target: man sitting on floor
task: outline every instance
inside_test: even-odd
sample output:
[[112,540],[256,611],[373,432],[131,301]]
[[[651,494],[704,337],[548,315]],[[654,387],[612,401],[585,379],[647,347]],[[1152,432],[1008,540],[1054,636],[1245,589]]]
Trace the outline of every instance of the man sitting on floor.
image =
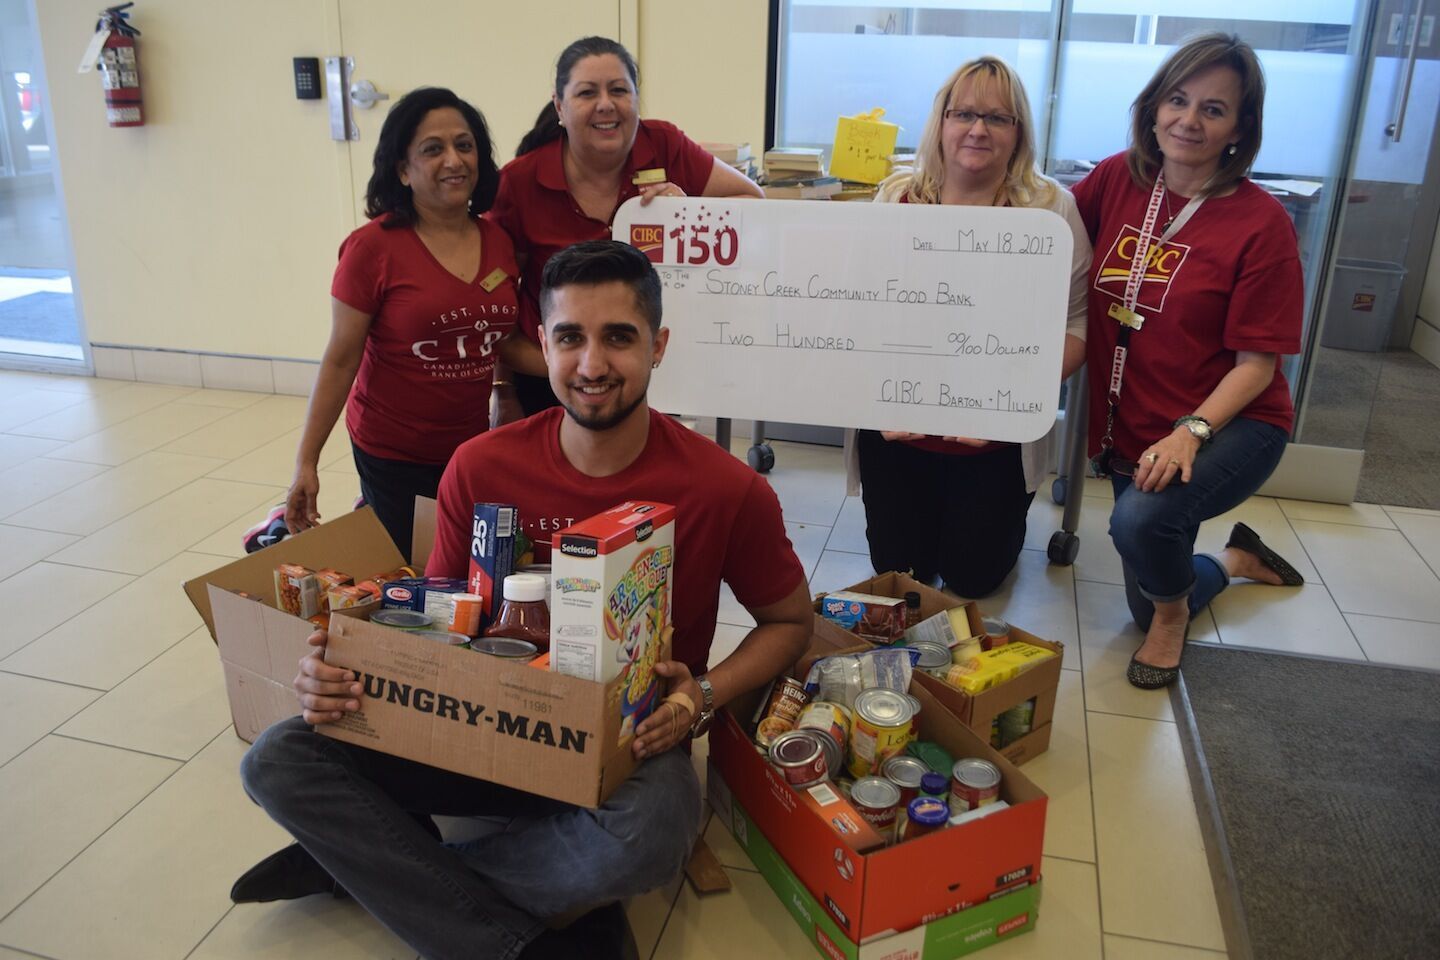
[[[619,900],[665,884],[682,870],[701,823],[700,787],[687,751],[675,748],[706,727],[713,710],[778,674],[804,651],[812,618],[803,570],[787,538],[777,498],[765,480],[710,441],[647,407],[650,372],[664,357],[669,331],[661,326],[661,282],[646,256],[624,243],[598,240],[573,246],[548,261],[542,279],[542,345],[553,389],[563,406],[475,438],[458,448],[439,487],[436,537],[427,575],[465,577],[474,503],[512,503],[537,546],[549,543],[552,532],[631,498],[676,505],[673,659],[655,670],[696,705],[696,715],[669,701],[638,727],[634,755],[645,760],[598,810],[579,808],[333,740],[311,729],[359,709],[361,688],[353,673],[324,664],[325,630],[316,631],[295,683],[304,713],[266,729],[241,763],[245,789],[298,842],[252,868],[231,890],[237,903],[282,899],[342,889],[427,959],[616,956],[626,928]],[[731,655],[706,673],[723,579],[758,624]],[[440,843],[430,814],[514,816],[509,829],[457,847]],[[549,929],[544,919],[592,912],[566,929]]]

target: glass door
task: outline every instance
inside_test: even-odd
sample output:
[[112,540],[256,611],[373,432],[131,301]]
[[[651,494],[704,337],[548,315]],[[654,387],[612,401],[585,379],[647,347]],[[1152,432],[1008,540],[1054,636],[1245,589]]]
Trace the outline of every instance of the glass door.
[[71,280],[69,242],[51,154],[50,125],[40,49],[27,0],[0,0],[0,352],[27,364],[71,365],[85,362]]
[[1302,382],[1297,441],[1365,451],[1356,500],[1431,509],[1440,508],[1440,433],[1433,422],[1440,403],[1440,355],[1421,346],[1427,330],[1415,317],[1440,211],[1440,164],[1436,158],[1437,113],[1440,109],[1440,45],[1434,32],[1440,0],[1385,0],[1378,4],[1368,36],[1363,93],[1348,155],[1348,168],[1336,232],[1328,262],[1328,291],[1318,318],[1318,337]]

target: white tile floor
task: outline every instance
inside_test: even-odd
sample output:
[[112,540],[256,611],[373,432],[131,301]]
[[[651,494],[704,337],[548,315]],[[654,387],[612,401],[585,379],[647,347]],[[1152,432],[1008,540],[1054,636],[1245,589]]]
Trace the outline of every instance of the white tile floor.
[[[233,736],[214,647],[178,585],[240,553],[239,535],[287,485],[303,400],[258,394],[0,371],[0,805],[0,958],[195,960],[233,957],[412,958],[412,953],[350,903],[318,898],[287,904],[233,908],[226,895],[234,876],[287,839],[240,791],[236,765],[246,746]],[[1140,636],[1127,622],[1117,561],[1104,534],[1108,495],[1104,484],[1087,485],[1080,559],[1071,569],[1048,566],[1042,549],[1062,512],[1041,493],[1016,575],[986,607],[1068,647],[1051,750],[1025,769],[1052,797],[1046,837],[1046,892],[1038,931],[982,954],[990,959],[1105,957],[1114,960],[1220,957],[1224,944],[1169,698],[1129,687],[1122,671]],[[1202,546],[1218,547],[1235,518],[1249,523],[1307,576],[1299,590],[1237,584],[1201,620],[1198,635],[1228,643],[1440,668],[1440,513],[1255,499],[1205,527]],[[630,911],[643,956],[660,958],[803,957],[812,955],[790,918],[718,823],[706,835],[732,873],[734,891],[703,898],[679,882],[635,900]],[[844,497],[839,452],[778,443],[774,475],[791,536],[817,590],[840,587],[869,574],[860,504]],[[342,438],[333,438],[323,460],[322,514],[347,510],[358,486]],[[721,655],[739,642],[749,617],[728,597],[716,643]]]

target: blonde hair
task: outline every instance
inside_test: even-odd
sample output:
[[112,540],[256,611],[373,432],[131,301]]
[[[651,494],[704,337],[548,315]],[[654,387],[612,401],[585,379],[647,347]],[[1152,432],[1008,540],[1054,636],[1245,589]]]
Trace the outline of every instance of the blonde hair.
[[904,194],[911,203],[939,203],[945,176],[945,163],[942,151],[941,134],[945,111],[962,84],[970,84],[972,93],[979,95],[993,91],[1017,120],[1017,141],[1008,164],[1002,192],[1012,206],[1045,207],[1053,203],[1059,185],[1037,169],[1030,103],[1019,75],[1001,59],[988,55],[971,60],[959,67],[939,89],[918,146],[914,170],[896,173],[881,184],[880,196]]

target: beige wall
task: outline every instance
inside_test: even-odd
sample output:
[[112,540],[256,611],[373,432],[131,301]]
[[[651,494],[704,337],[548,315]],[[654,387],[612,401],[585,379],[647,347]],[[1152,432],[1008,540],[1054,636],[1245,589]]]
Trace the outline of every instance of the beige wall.
[[[358,204],[384,109],[360,114],[363,140],[353,147],[329,139],[327,102],[294,99],[291,57],[343,53],[357,57],[357,74],[395,96],[420,82],[447,84],[483,108],[493,128],[499,160],[506,161],[546,95],[555,57],[566,42],[591,31],[620,37],[641,60],[644,114],[674,121],[698,139],[750,139],[758,148],[763,142],[767,2],[758,0],[718,4],[690,0],[534,0],[497,18],[494,5],[458,0],[422,0],[428,17],[415,17],[416,5],[383,0],[252,0],[241,9],[212,0],[148,0],[136,8],[147,125],[136,129],[108,129],[98,77],[74,72],[95,20],[95,0],[41,0],[35,5],[52,101],[55,143],[76,264],[75,279],[90,343],[316,360],[328,336],[329,282],[339,241],[358,223]],[[228,19],[242,15],[251,26],[238,43]]]
[[1418,312],[1419,316],[1433,326],[1440,328],[1440,232],[1437,232],[1436,240],[1432,249]]

